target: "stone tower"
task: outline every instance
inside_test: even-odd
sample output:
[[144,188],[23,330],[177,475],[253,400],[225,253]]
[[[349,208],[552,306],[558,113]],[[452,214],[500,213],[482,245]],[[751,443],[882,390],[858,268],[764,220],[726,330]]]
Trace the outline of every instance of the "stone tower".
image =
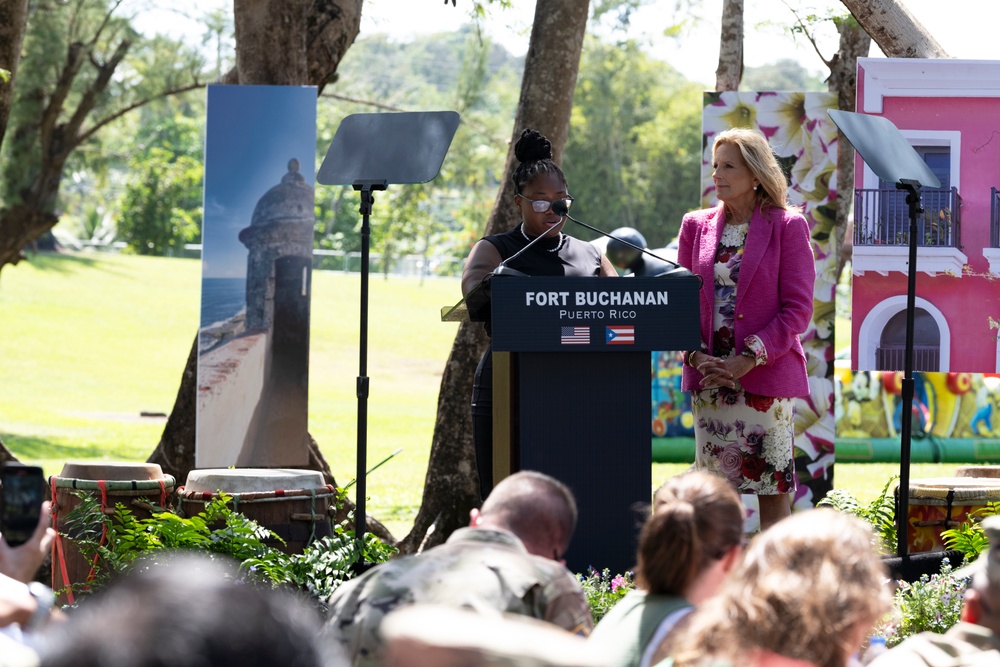
[[293,157],[288,164],[288,170],[279,183],[266,192],[257,203],[253,213],[250,226],[240,231],[238,239],[248,248],[246,299],[246,326],[249,331],[270,328],[274,322],[275,260],[284,257],[296,257],[311,258],[315,218],[313,189],[299,172],[299,161]]

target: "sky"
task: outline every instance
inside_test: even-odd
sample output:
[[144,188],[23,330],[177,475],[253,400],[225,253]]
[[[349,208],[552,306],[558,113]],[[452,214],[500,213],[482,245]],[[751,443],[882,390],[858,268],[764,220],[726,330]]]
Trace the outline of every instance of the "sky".
[[[678,15],[674,9],[679,0],[648,0],[634,17],[629,36],[643,41],[652,55],[666,61],[691,80],[713,89],[719,49],[721,0],[684,0],[700,7],[700,15]],[[789,5],[804,16],[814,11],[819,15],[832,8],[843,13],[843,5],[833,0],[748,0],[745,4],[745,65],[760,66],[785,58],[797,59],[807,69],[825,75],[826,69],[813,48],[804,37],[793,37],[788,28],[795,20]],[[1000,59],[995,31],[1000,22],[1000,1],[996,0],[900,0],[952,57],[968,59]],[[417,35],[454,30],[468,21],[471,0],[457,0],[457,6],[441,0],[364,0],[360,36],[381,32],[401,41],[407,41]],[[143,32],[166,31],[175,36],[180,33],[189,35],[192,42],[199,42],[203,29],[197,21],[185,18],[212,7],[232,7],[232,0],[157,0],[155,8],[137,11],[138,28]],[[487,34],[514,54],[520,55],[526,52],[536,0],[511,0],[512,8],[508,10],[494,9],[485,23]],[[826,59],[835,54],[838,36],[828,21],[816,36]],[[683,18],[686,22],[680,36],[675,38],[662,36],[666,27],[679,23]],[[882,56],[874,44],[870,56]]]
[[[246,275],[248,249],[238,239],[239,231],[250,226],[254,208],[260,197],[279,183],[288,170],[289,159],[296,158],[300,161],[300,172],[311,187],[314,181],[315,129],[315,89],[307,87],[221,86],[209,87],[208,106],[208,144],[206,148],[206,186],[203,234],[203,278],[242,277]],[[254,109],[256,113],[246,113],[245,109]]]

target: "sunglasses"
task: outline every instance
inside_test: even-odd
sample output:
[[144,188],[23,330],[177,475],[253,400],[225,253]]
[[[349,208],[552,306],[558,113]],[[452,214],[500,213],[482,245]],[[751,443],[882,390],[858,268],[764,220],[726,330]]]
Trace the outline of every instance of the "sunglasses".
[[551,201],[545,200],[533,200],[523,195],[518,195],[530,203],[532,210],[537,213],[545,213],[551,209],[555,209],[556,213],[562,215],[570,208],[574,200],[573,196],[569,196]]

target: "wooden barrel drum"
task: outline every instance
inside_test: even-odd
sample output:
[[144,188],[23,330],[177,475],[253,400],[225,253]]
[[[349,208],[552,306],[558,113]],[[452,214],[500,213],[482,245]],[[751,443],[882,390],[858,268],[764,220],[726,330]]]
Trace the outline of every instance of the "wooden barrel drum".
[[985,507],[990,502],[1000,502],[1000,479],[983,477],[955,477],[951,478],[932,478],[911,480],[909,491],[908,521],[909,525],[907,544],[910,553],[941,551],[946,549],[941,534],[945,530],[958,527],[967,520],[969,513]]
[[49,478],[53,497],[52,509],[54,526],[59,534],[52,546],[52,588],[60,593],[60,603],[73,602],[72,588],[78,588],[92,577],[94,564],[81,553],[75,542],[75,536],[67,531],[66,516],[80,504],[79,492],[90,494],[99,502],[101,511],[107,515],[114,514],[116,504],[122,503],[139,519],[149,518],[155,510],[167,509],[174,489],[174,477],[164,474],[158,464],[117,462],[89,463],[67,462],[60,474]]
[[180,510],[185,516],[192,516],[204,510],[206,504],[214,499],[220,491],[231,497],[230,508],[266,527],[283,540],[285,545],[275,539],[267,543],[288,553],[301,553],[312,541],[332,534],[331,518],[335,510],[333,499],[337,489],[325,483],[322,474],[316,471],[292,469],[246,469],[211,469],[193,470],[189,473],[186,485],[179,488]]

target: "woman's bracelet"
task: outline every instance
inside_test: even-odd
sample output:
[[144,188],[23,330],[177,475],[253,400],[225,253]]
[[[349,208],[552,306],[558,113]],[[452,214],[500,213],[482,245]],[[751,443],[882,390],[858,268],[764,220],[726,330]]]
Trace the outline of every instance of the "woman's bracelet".
[[687,354],[685,358],[685,362],[688,366],[695,367],[694,360],[694,355],[700,350],[693,350]]

